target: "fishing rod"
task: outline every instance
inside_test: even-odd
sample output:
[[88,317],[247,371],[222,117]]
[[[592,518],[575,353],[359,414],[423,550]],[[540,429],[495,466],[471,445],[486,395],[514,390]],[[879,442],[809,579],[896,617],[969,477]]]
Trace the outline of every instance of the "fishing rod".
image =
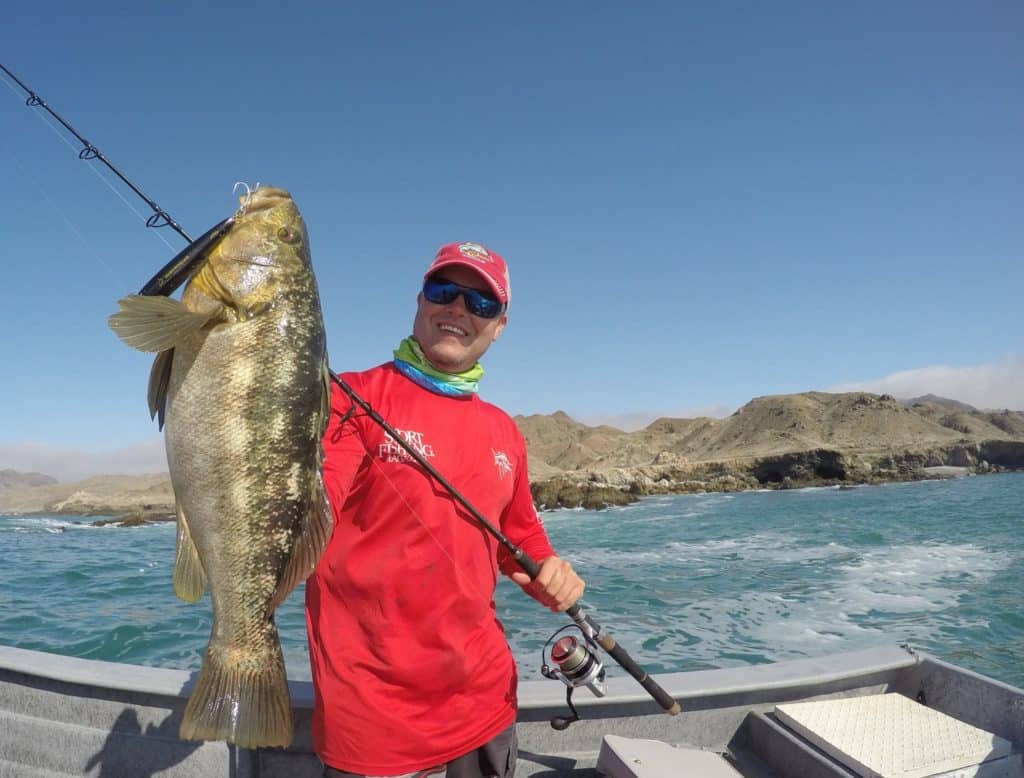
[[86,161],[96,159],[103,163],[109,169],[152,209],[153,213],[145,222],[147,227],[154,228],[169,226],[188,242],[193,243],[192,239],[169,214],[138,188],[93,145],[50,107],[38,94],[33,91],[5,66],[0,62],[0,69],[20,86],[27,93],[26,106],[43,108],[83,145],[78,154],[79,159]]
[[[604,669],[589,648],[600,647],[634,678],[669,715],[678,715],[680,706],[629,654],[599,623],[574,604],[565,611],[582,635],[583,643],[568,635],[554,643],[554,638],[569,626],[555,633],[542,651],[542,675],[563,681],[567,687],[567,703],[572,713],[571,717],[554,717],[551,726],[561,731],[580,718],[570,699],[575,688],[585,685],[598,696],[603,696]],[[140,295],[168,296],[187,280],[206,258],[210,250],[227,234],[234,222],[234,217],[226,218],[194,241],[170,216],[145,194],[41,98],[1,63],[0,68],[29,95],[25,105],[29,107],[42,107],[84,145],[78,156],[84,160],[99,159],[154,211],[145,223],[147,227],[170,226],[190,244],[162,268],[141,288]],[[397,431],[333,371],[329,371],[331,380],[374,422],[378,425],[433,478],[493,537],[506,549],[531,580],[537,579],[541,566],[480,512]],[[547,666],[548,658],[555,668]]]
[[[505,535],[464,497],[427,459],[334,372],[330,370],[330,377],[349,398],[373,421],[377,424],[459,503],[491,535],[508,551],[531,580],[536,579],[540,572],[540,565]],[[555,729],[564,729],[579,717],[571,703],[571,695],[574,688],[585,685],[599,696],[603,696],[603,688],[595,683],[598,675],[603,682],[603,671],[582,645],[571,639],[562,638],[552,650],[552,660],[560,669],[549,670],[546,665],[541,670],[546,676],[559,678],[568,685],[567,702],[574,715],[569,718],[557,717],[550,722]],[[628,653],[601,625],[583,611],[577,603],[565,611],[580,630],[587,643],[596,643],[636,680],[669,715],[677,715],[681,710],[680,706]]]

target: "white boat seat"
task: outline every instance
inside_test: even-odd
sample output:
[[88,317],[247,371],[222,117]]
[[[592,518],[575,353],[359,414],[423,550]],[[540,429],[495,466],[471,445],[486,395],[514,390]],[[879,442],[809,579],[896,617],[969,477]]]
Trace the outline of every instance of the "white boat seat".
[[1020,754],[1011,754],[1012,745],[1006,740],[896,693],[886,693],[856,697],[777,705],[774,710],[779,721],[859,776],[884,776],[888,778],[924,778],[928,776],[1020,776]]
[[611,778],[742,778],[740,774],[718,753],[689,748],[678,748],[661,741],[629,738],[607,734],[603,739],[597,763],[598,774]]

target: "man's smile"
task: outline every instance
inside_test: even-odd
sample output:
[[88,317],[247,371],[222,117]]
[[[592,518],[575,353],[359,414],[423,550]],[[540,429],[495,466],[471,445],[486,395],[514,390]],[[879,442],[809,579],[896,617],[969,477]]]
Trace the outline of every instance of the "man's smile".
[[449,322],[442,322],[437,325],[440,330],[464,337],[469,335],[469,332],[462,328]]

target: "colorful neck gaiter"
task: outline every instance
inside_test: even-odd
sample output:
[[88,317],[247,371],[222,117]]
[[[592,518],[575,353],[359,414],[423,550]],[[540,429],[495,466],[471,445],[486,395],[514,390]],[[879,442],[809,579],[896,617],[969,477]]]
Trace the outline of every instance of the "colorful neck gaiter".
[[424,388],[444,396],[463,397],[477,393],[479,381],[485,371],[478,361],[466,372],[452,374],[438,371],[429,363],[415,339],[410,336],[402,341],[398,349],[394,351],[394,364],[399,371]]

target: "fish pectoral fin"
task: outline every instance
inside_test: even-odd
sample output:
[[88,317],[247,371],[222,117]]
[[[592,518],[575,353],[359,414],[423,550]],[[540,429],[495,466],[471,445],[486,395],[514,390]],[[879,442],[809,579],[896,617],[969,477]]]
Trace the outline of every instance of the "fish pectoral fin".
[[180,300],[158,296],[130,295],[118,301],[120,310],[108,318],[108,325],[126,345],[144,352],[157,352],[171,349],[184,338],[202,328],[210,319],[213,314],[190,311]]
[[170,379],[174,350],[169,349],[160,352],[155,359],[151,369],[147,395],[150,414],[152,418],[158,417],[158,428],[163,430],[166,408],[166,396]]
[[321,473],[318,468],[313,482],[310,509],[297,538],[292,555],[287,564],[270,607],[271,613],[284,601],[294,588],[312,573],[330,538],[333,528],[333,515],[328,500]]
[[173,575],[173,586],[176,596],[187,602],[196,602],[201,598],[206,586],[206,575],[196,546],[194,542],[183,510],[179,503],[177,507],[177,538],[174,570]]

